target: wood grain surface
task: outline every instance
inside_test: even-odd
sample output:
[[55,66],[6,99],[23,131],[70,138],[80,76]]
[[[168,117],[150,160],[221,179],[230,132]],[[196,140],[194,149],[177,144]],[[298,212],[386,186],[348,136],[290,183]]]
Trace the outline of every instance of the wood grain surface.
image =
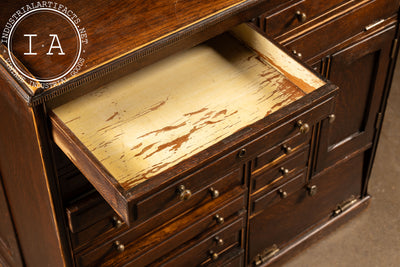
[[[262,45],[262,39],[272,48],[267,58],[246,47],[232,36],[225,34],[187,51],[182,52],[109,84],[93,92],[54,109],[55,113],[101,163],[120,184],[126,190],[133,187],[231,135],[241,129],[261,119],[284,106],[302,97],[324,83],[307,71],[294,61],[289,60],[272,44],[262,37],[256,39]],[[286,67],[285,76],[279,71]],[[246,25],[247,32],[252,30]]]

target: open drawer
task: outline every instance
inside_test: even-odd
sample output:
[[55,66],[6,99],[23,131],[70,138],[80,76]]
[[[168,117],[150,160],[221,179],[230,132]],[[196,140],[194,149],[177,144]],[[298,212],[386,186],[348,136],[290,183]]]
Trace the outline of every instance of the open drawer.
[[[53,136],[56,143],[94,186],[115,211],[129,224],[138,218],[138,206],[152,199],[165,203],[175,192],[175,182],[185,178],[196,186],[197,193],[207,185],[235,172],[249,158],[235,153],[247,142],[282,122],[292,113],[307,108],[333,95],[336,87],[320,78],[247,23],[242,24],[225,33],[191,49],[180,52],[62,105],[52,108],[50,112]],[[232,176],[229,181],[238,177]]]

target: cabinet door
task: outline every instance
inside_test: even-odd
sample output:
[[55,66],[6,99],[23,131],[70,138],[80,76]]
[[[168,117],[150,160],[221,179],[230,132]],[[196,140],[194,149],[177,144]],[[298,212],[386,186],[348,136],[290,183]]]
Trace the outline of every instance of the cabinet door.
[[327,119],[322,122],[321,135],[318,159],[316,167],[316,171],[320,171],[351,153],[372,143],[377,116],[382,98],[390,60],[390,56],[393,40],[395,36],[395,28],[394,26],[355,43],[335,53],[330,56],[327,74],[328,78],[334,83],[339,86],[339,93],[336,100],[335,119],[330,121]]
[[0,220],[0,266],[22,266],[22,261],[21,259],[18,245],[14,231],[12,220],[9,211],[7,200],[3,189],[2,182],[2,178],[0,175],[0,215],[1,213]]

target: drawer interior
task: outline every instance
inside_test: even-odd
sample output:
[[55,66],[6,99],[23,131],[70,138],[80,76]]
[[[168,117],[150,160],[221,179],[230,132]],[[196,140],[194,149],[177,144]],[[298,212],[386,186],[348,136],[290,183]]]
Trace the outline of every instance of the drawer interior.
[[227,138],[234,140],[234,134],[250,126],[271,114],[325,85],[324,81],[289,56],[273,43],[247,24],[242,24],[232,30],[195,47],[173,55],[163,60],[101,87],[94,91],[52,109],[50,115],[53,126],[53,139],[124,220],[129,221],[128,205],[133,197],[132,190],[167,171],[177,167],[182,161],[197,155]]

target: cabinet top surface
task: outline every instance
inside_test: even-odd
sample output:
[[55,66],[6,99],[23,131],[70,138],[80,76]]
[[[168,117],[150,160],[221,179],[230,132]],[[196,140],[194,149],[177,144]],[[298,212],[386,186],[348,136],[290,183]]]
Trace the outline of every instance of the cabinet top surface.
[[[3,35],[2,42],[1,56],[5,65],[7,59],[12,59],[13,64],[8,60],[9,65],[26,81],[24,84],[30,96],[50,95],[54,89],[58,89],[80,79],[87,81],[89,76],[97,72],[97,77],[111,70],[106,68],[111,64],[114,69],[128,62],[136,61],[143,57],[156,52],[158,48],[170,45],[178,39],[184,39],[201,30],[213,21],[214,23],[238,11],[242,11],[251,5],[263,1],[235,0],[193,1],[176,1],[169,0],[155,1],[151,0],[147,1],[132,0],[122,1],[77,1],[65,0],[62,5],[46,1],[34,2],[16,1],[0,3],[0,23],[11,35]],[[49,81],[64,74],[70,70],[63,78],[53,81]],[[35,79],[42,80],[41,84],[31,81]],[[57,33],[57,39],[53,34]]]

